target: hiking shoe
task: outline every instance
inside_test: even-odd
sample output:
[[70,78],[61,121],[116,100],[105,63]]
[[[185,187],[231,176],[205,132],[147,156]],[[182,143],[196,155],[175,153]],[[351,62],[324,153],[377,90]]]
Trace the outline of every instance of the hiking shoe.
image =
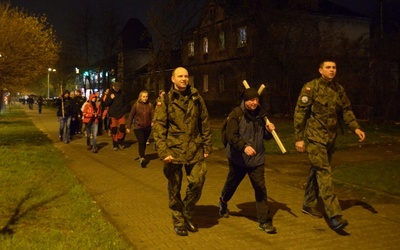
[[63,137],[61,136],[59,136],[59,141],[63,141]]
[[266,232],[267,233],[271,234],[276,233],[276,229],[272,224],[272,222],[268,222],[264,223],[260,223],[259,226],[259,230],[262,230]]
[[348,225],[348,221],[342,218],[343,217],[339,215],[337,216],[336,216],[330,219],[332,229],[334,230],[338,230],[343,229]]
[[91,150],[92,148],[92,146],[91,145],[87,145],[87,150]]
[[121,144],[118,145],[119,149],[120,150],[124,150],[125,146]]
[[188,232],[185,226],[174,226],[174,231],[175,231],[177,235],[182,236],[188,236]]
[[146,168],[146,163],[145,158],[141,157],[139,157],[139,161],[142,168]]
[[66,144],[69,144],[70,142],[71,141],[67,140],[63,142]]
[[322,218],[323,217],[322,213],[317,210],[316,208],[312,207],[308,207],[303,205],[302,210],[303,213],[306,214],[310,215],[310,216],[318,218]]
[[98,152],[98,148],[97,147],[93,147],[93,153],[97,153]]
[[118,147],[113,147],[114,152],[115,151],[118,151]]
[[221,197],[219,203],[219,215],[224,218],[228,218],[229,217],[229,213],[228,204],[226,202],[222,201]]

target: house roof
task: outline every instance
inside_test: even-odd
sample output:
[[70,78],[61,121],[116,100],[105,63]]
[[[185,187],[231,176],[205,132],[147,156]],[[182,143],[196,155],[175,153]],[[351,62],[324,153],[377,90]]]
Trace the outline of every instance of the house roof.
[[121,32],[122,45],[124,50],[126,49],[130,49],[149,48],[150,44],[151,44],[152,40],[149,34],[148,30],[142,23],[139,19],[135,18],[132,18],[128,20],[128,21]]
[[310,11],[311,14],[316,14],[329,15],[340,16],[355,17],[368,18],[368,17],[362,14],[349,9],[333,3],[328,0],[320,0],[319,2],[318,9],[314,11]]

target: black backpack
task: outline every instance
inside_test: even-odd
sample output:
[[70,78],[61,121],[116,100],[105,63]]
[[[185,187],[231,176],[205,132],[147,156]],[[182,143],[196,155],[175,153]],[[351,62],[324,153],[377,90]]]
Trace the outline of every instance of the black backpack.
[[226,130],[227,124],[229,119],[234,119],[236,118],[230,116],[234,113],[236,115],[238,122],[239,123],[243,116],[243,112],[241,108],[239,107],[235,107],[233,110],[224,121],[222,125],[221,132],[222,142],[225,148],[227,148],[226,147],[228,143],[226,136]]

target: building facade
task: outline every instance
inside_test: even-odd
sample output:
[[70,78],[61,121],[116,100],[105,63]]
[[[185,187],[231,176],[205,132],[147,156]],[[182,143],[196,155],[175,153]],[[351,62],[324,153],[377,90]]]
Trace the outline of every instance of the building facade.
[[[268,85],[262,97],[263,103],[270,113],[286,115],[293,113],[294,100],[297,96],[302,85],[318,72],[318,61],[325,56],[341,58],[338,60],[345,62],[344,40],[348,43],[356,41],[363,45],[353,53],[359,56],[357,63],[363,64],[368,63],[368,46],[370,19],[362,17],[357,17],[349,11],[324,4],[320,5],[311,11],[291,12],[265,5],[255,4],[256,8],[247,8],[243,5],[233,6],[220,5],[217,1],[211,0],[204,11],[201,19],[196,27],[185,34],[182,39],[182,63],[190,72],[190,81],[203,95],[212,115],[222,115],[227,113],[240,102],[244,88],[242,83],[245,79],[250,85],[257,88],[262,84]],[[363,82],[365,79],[354,79],[355,82]]]

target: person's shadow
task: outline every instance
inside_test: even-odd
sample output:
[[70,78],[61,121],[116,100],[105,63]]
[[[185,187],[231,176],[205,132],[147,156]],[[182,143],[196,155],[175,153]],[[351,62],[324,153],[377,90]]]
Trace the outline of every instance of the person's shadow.
[[[195,207],[196,221],[199,228],[210,228],[218,224],[221,217],[219,215],[219,207],[211,205],[201,205]],[[258,222],[256,215],[257,214],[255,202],[244,202],[246,203],[237,204],[237,207],[241,210],[238,212],[230,211],[230,216],[244,217],[255,222]],[[270,212],[272,217],[275,215],[278,210],[286,211],[296,217],[299,217],[292,212],[290,208],[286,204],[278,202],[270,198],[268,199],[273,201],[268,203],[270,208]]]
[[[353,200],[339,200],[340,205],[343,211],[344,210],[348,209],[354,206],[360,206],[374,214],[377,214],[378,212],[374,207],[367,203],[356,199],[351,199]],[[343,229],[342,229],[334,231],[339,235],[346,236],[351,235]],[[330,224],[329,217],[328,219],[325,213],[324,217],[328,225],[330,225]]]
[[[256,216],[257,212],[256,207],[256,203],[254,202],[245,202],[247,203],[242,203],[237,205],[237,207],[241,210],[238,212],[230,212],[230,215],[235,216],[245,217],[256,222],[258,221],[257,217]],[[286,204],[285,203],[281,203],[269,197],[268,200],[268,205],[270,210],[270,214],[273,218],[275,214],[280,210],[288,212],[290,214],[295,217],[299,217],[294,213],[293,213],[291,208]]]
[[129,148],[134,144],[138,142],[134,140],[125,140],[124,144],[125,148]]
[[97,146],[99,151],[103,148],[107,146],[108,145],[110,144],[106,142],[101,142],[103,143],[99,143]]
[[[145,159],[145,161],[143,165],[143,168],[146,168],[149,163],[153,160],[159,160],[158,154],[156,153],[152,153],[150,154],[146,154]],[[139,157],[136,157],[135,160],[139,160]]]
[[365,210],[369,211],[374,214],[377,214],[378,212],[374,207],[367,203],[356,199],[353,199],[349,200],[339,200],[342,210],[345,210],[350,208],[354,206],[360,206],[364,208]]
[[195,210],[196,217],[194,221],[200,229],[201,228],[210,228],[218,224],[218,220],[220,219],[218,206],[212,205],[196,205]]

